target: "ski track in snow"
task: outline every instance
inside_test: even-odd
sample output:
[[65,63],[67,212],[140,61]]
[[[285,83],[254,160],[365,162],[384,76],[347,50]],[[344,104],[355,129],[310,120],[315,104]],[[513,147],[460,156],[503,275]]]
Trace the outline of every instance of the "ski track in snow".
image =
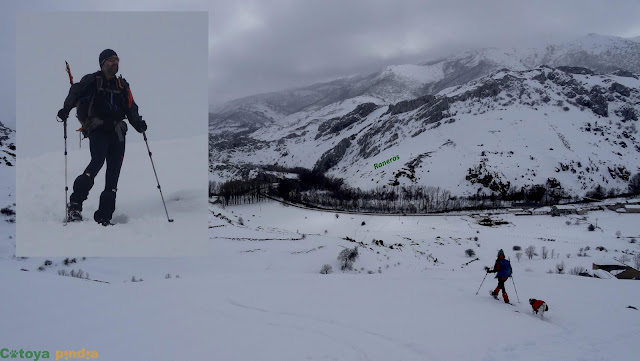
[[[395,354],[403,353],[408,350],[413,354],[410,359],[422,360],[431,358],[426,350],[421,349],[416,345],[409,343],[404,343],[389,336],[363,329],[337,321],[323,319],[301,314],[286,312],[273,311],[246,305],[230,299],[228,303],[234,306],[275,316],[282,323],[282,316],[295,319],[297,321],[302,321],[304,325],[287,325],[287,327],[293,327],[301,331],[309,331],[320,334],[334,341],[343,342],[342,338],[347,337],[352,333],[347,331],[355,331],[358,336],[366,335],[372,337],[377,340],[369,342],[374,343],[381,340],[394,346]],[[359,347],[354,342],[346,344],[360,355],[362,360],[371,360],[367,353]],[[328,325],[328,330],[322,332],[320,329]],[[309,321],[318,325],[309,325]],[[339,332],[339,336],[330,336],[335,334]],[[399,358],[404,360],[407,358],[401,357]],[[283,327],[283,324],[278,325]]]

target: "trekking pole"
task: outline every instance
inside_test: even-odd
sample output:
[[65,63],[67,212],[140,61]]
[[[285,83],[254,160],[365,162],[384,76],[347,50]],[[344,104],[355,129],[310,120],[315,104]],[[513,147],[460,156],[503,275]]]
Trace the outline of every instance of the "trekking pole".
[[159,183],[157,174],[152,157],[152,152],[150,151],[146,135],[146,132],[142,132],[143,136],[148,152],[157,182],[157,188],[159,189],[161,197],[167,217],[168,221],[169,222],[173,222],[174,220],[169,218],[169,217],[165,201],[162,192],[161,187]]
[[476,293],[477,296],[479,292],[481,288],[481,287],[485,280],[488,273],[489,272],[485,273],[485,275],[481,284],[477,292]]
[[518,301],[518,303],[520,303],[516,287],[513,276],[512,274],[511,277],[514,287],[514,291],[515,290]]
[[[64,146],[65,168],[65,212],[64,225],[67,226],[68,216],[68,205],[67,201],[68,197],[67,169],[67,123],[66,119],[63,120],[64,138]],[[70,85],[73,85],[73,77],[70,70],[70,67],[67,61],[65,61],[66,67],[66,71],[69,77]],[[58,121],[57,118],[56,116],[56,121]]]

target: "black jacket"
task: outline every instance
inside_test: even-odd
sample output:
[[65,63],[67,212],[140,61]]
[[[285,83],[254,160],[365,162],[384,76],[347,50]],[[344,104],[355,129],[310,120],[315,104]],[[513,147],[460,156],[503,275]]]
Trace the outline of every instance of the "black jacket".
[[78,101],[82,99],[88,99],[93,96],[92,105],[89,110],[89,118],[97,118],[103,120],[102,128],[106,130],[112,130],[117,122],[122,120],[126,117],[134,128],[142,119],[138,112],[138,107],[133,98],[129,85],[126,80],[120,77],[114,77],[108,81],[101,70],[97,72],[85,75],[79,82],[72,85],[64,102],[64,110],[68,112],[77,105]]

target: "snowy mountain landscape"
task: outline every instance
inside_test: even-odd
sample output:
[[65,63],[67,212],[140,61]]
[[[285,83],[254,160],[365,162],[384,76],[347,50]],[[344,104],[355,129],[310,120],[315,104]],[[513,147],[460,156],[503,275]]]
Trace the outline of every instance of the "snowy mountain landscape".
[[[640,71],[640,44],[629,40],[593,34],[560,46],[549,46],[544,49],[511,50],[485,49],[419,65],[391,66],[369,76],[344,79],[297,90],[251,97],[232,102],[210,116],[210,155],[213,179],[247,178],[247,169],[259,170],[261,164],[308,168],[341,178],[352,188],[370,189],[384,185],[420,185],[446,188],[454,195],[506,192],[510,187],[520,188],[556,179],[569,196],[581,196],[598,185],[625,191],[630,176],[638,172],[639,157],[636,122],[640,111],[639,75]],[[393,157],[399,160],[381,169],[373,165]]]
[[[182,138],[155,143],[154,154],[159,170],[173,167],[160,177],[172,217],[186,222],[191,235],[201,223],[208,223],[208,239],[196,257],[145,257],[143,250],[153,243],[180,254],[182,236],[165,220],[143,143],[128,144],[122,191],[115,217],[125,221],[106,229],[89,222],[74,225],[71,236],[58,221],[63,190],[59,152],[24,158],[24,169],[38,169],[55,182],[41,182],[26,173],[16,175],[15,131],[0,126],[0,169],[3,211],[0,217],[0,286],[6,290],[0,311],[0,352],[48,350],[51,359],[73,359],[68,351],[93,350],[104,360],[506,360],[636,360],[640,330],[640,288],[637,281],[615,277],[640,268],[640,198],[636,195],[620,196],[640,169],[640,140],[636,129],[640,112],[640,45],[621,38],[590,35],[562,46],[510,51],[487,49],[413,65],[390,65],[376,73],[317,84],[305,88],[243,98],[220,106],[209,119],[209,175],[212,182],[247,181],[263,176],[276,187],[298,177],[293,170],[302,166],[366,191],[424,186],[447,190],[451,198],[481,194],[506,195],[541,184],[560,191],[562,200],[580,199],[601,185],[612,197],[577,206],[483,209],[427,214],[419,205],[413,212],[378,212],[323,210],[264,196],[222,205],[223,196],[209,196],[208,215],[193,213],[201,205],[199,177],[184,177],[192,163],[183,161],[200,141]],[[142,236],[144,244],[130,244],[134,257],[94,257],[88,253],[51,253],[56,245],[87,238],[86,250],[123,248]],[[514,276],[505,284],[511,305],[488,295],[498,282],[484,267],[492,267],[501,248],[510,260]],[[35,209],[18,234],[37,256],[16,257],[16,210]],[[550,309],[543,316],[532,313],[528,298],[544,299]],[[86,150],[70,152],[72,170],[86,164]],[[16,201],[16,180],[34,191]],[[87,201],[87,209],[95,209],[95,199]]]

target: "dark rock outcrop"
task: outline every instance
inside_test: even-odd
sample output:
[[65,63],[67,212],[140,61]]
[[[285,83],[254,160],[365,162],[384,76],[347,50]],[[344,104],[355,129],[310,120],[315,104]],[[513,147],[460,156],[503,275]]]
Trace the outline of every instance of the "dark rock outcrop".
[[351,145],[351,141],[348,137],[343,139],[333,148],[324,153],[318,160],[315,164],[313,170],[315,172],[324,173],[336,165],[341,161],[350,145]]

